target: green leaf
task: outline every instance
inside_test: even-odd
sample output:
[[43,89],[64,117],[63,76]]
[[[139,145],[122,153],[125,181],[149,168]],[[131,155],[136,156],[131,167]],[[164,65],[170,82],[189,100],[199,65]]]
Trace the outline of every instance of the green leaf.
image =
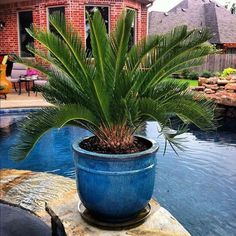
[[45,108],[36,113],[30,114],[21,126],[20,129],[20,133],[17,139],[17,142],[11,150],[12,158],[15,160],[21,160],[28,156],[36,144],[39,140],[46,132],[52,128],[61,128],[70,122],[76,120],[86,122],[95,127],[97,126],[98,119],[91,112],[85,108],[76,104],[68,105],[59,107],[55,107]]
[[[54,127],[58,128],[66,124],[77,125],[84,127],[101,139],[105,137],[106,141],[101,143],[105,144],[114,151],[116,146],[112,147],[112,143],[124,145],[123,150],[133,141],[132,136],[137,128],[141,126],[147,121],[152,120],[157,121],[166,140],[172,147],[176,146],[181,148],[178,135],[185,131],[184,127],[192,123],[204,130],[212,129],[215,125],[214,114],[214,105],[202,98],[196,98],[188,89],[187,83],[182,83],[166,78],[175,72],[201,64],[206,56],[216,52],[207,42],[212,35],[205,29],[188,30],[187,26],[180,26],[165,34],[149,36],[138,43],[129,50],[128,46],[132,24],[134,19],[134,11],[123,11],[114,30],[109,36],[106,32],[106,28],[100,13],[96,12],[93,17],[88,16],[91,30],[91,36],[92,54],[86,58],[86,50],[81,39],[71,25],[66,22],[64,16],[57,14],[50,17],[50,23],[54,28],[57,34],[35,28],[26,30],[44,49],[36,49],[29,46],[29,50],[42,60],[42,64],[28,61],[17,58],[16,60],[38,70],[47,75],[49,83],[40,89],[45,99],[55,105],[55,107],[45,109],[37,114],[32,114],[21,128],[20,138],[15,148],[15,158],[21,159],[31,151],[35,144],[46,131]],[[181,122],[177,126],[177,131],[173,132],[173,117],[177,117]],[[119,134],[119,140],[113,140],[115,133]],[[43,67],[43,62],[47,67]]]

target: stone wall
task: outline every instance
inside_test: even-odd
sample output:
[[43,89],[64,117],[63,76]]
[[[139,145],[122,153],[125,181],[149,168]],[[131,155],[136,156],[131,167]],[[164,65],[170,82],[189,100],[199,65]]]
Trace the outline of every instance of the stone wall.
[[193,91],[197,91],[199,94],[203,94],[206,98],[212,99],[214,101],[218,104],[226,106],[229,106],[236,107],[236,76],[232,75],[230,75],[226,78],[220,78],[216,77],[208,78],[200,77],[198,81],[199,86],[195,87],[192,88]]

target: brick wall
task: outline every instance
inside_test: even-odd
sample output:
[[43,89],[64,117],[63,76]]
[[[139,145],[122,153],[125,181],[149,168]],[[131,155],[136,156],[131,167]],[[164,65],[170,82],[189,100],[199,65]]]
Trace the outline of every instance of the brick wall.
[[[33,10],[33,23],[38,26],[45,29],[47,28],[47,8],[55,6],[65,6],[65,11],[66,19],[73,24],[73,26],[79,33],[84,41],[85,43],[85,5],[104,5],[109,7],[110,11],[110,30],[113,29],[120,14],[124,8],[131,8],[137,10],[136,40],[140,40],[146,35],[147,31],[147,10],[146,6],[134,0],[29,0],[22,2],[0,5],[0,20],[3,20],[6,24],[3,30],[0,30],[0,53],[14,53],[19,54],[18,32],[17,19],[17,13],[20,11],[29,10]],[[38,46],[36,43],[36,47]]]

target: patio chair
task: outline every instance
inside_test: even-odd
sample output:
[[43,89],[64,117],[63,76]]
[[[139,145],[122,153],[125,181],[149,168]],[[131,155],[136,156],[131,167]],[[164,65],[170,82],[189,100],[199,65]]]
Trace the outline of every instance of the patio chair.
[[11,76],[6,78],[11,82],[12,82],[14,88],[17,93],[16,84],[18,83],[19,88],[21,86],[20,83],[20,78],[25,75],[26,75],[27,69],[27,67],[23,65],[18,63],[14,63],[13,66],[11,74]]
[[38,90],[38,88],[46,85],[47,81],[48,80],[42,79],[39,77],[39,79],[35,80],[34,83],[34,88],[36,96],[37,96]]

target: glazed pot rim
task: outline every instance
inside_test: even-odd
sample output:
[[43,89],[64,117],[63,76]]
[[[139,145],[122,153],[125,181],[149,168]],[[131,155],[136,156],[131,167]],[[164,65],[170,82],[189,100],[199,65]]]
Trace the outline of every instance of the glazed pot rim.
[[83,137],[73,143],[72,146],[73,150],[79,153],[81,153],[88,156],[91,156],[99,158],[110,159],[126,159],[135,157],[139,157],[151,154],[155,152],[159,149],[159,147],[158,143],[154,140],[141,135],[135,135],[135,137],[136,137],[147,140],[148,141],[151,143],[151,147],[143,151],[139,152],[124,154],[112,154],[100,153],[86,150],[80,147],[79,145],[83,140],[88,139],[94,136],[95,135],[90,135],[92,136]]

